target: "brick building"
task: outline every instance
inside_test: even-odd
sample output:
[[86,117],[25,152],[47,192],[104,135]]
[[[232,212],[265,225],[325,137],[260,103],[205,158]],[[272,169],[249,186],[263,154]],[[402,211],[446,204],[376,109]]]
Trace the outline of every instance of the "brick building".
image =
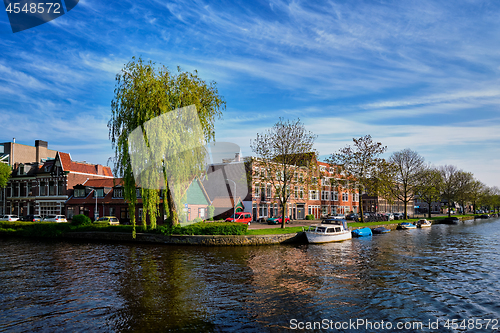
[[[114,178],[110,168],[97,164],[91,164],[72,161],[68,153],[56,152],[54,157],[41,157],[53,153],[39,144],[35,150],[26,149],[26,156],[35,152],[35,159],[40,157],[39,161],[25,162],[14,162],[12,175],[6,188],[2,191],[0,213],[5,214],[14,214],[20,217],[30,214],[35,214],[43,216],[58,214],[66,215],[64,204],[68,198],[69,190],[78,184],[93,178]],[[27,157],[22,157],[17,145],[14,148],[14,156],[10,155],[11,161],[26,161]]]

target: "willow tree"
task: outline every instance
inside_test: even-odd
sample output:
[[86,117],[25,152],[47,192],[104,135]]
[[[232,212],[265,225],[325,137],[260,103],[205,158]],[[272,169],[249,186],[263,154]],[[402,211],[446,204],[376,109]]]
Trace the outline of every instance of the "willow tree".
[[[169,123],[169,119],[180,119],[187,116],[178,113],[169,118],[162,117],[174,110],[194,105],[202,132],[198,146],[215,139],[214,123],[216,119],[221,117],[226,104],[223,97],[219,96],[215,81],[208,83],[199,77],[197,72],[184,72],[177,66],[177,72],[171,72],[166,66],[157,66],[153,61],[145,62],[134,57],[117,75],[113,99],[111,103],[111,118],[108,123],[109,134],[115,153],[115,175],[123,178],[124,196],[129,205],[129,210],[135,234],[135,206],[137,202],[136,188],[138,172],[133,167],[131,162],[133,155],[138,153],[140,149],[131,146],[130,135],[140,133],[145,139],[138,146],[143,145],[143,164],[149,164],[149,173],[142,173],[143,180],[147,177],[149,182],[164,184],[164,205],[165,213],[171,225],[178,225],[178,213],[176,208],[172,180],[173,172],[183,172],[183,181],[188,177],[194,177],[201,163],[192,163],[188,159],[204,160],[203,150],[193,148],[193,143],[187,145],[183,140],[187,137],[192,129],[187,126],[177,126],[186,123],[181,121]],[[146,221],[149,217],[151,228],[156,227],[156,221],[160,213],[160,186],[141,188],[143,204],[143,227],[146,228]],[[165,149],[170,150],[170,158],[165,158]],[[157,178],[160,173],[162,179],[150,179]],[[183,168],[183,163],[190,167]]]
[[12,170],[11,166],[7,164],[0,162],[0,189],[4,188],[7,184],[10,178]]
[[357,139],[353,138],[354,145],[341,148],[338,153],[333,153],[327,160],[331,167],[340,166],[346,178],[354,179],[353,183],[357,184],[360,192],[359,201],[360,213],[361,221],[364,222],[363,212],[362,197],[361,193],[364,191],[370,194],[378,192],[378,186],[374,189],[374,183],[379,185],[379,171],[387,166],[386,162],[378,156],[384,152],[388,148],[379,142],[374,142],[369,134],[365,136]]
[[[292,121],[281,118],[272,128],[261,134],[257,134],[257,138],[251,141],[250,146],[252,150],[256,155],[255,164],[259,170],[253,170],[255,182],[254,186],[258,187],[259,184],[270,184],[274,190],[274,198],[278,201],[281,208],[282,220],[282,228],[285,228],[287,207],[288,202],[292,193],[291,186],[309,185],[312,177],[308,177],[315,168],[316,152],[313,151],[313,147],[316,136],[311,132],[307,131],[299,119]],[[266,186],[265,191],[269,190]]]

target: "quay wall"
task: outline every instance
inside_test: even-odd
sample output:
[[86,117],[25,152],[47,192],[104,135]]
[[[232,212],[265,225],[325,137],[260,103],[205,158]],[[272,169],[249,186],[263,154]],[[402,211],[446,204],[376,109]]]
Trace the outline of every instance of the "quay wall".
[[79,239],[84,240],[107,241],[165,244],[176,245],[220,246],[242,246],[267,245],[293,243],[306,243],[305,234],[302,232],[290,234],[256,235],[174,235],[168,236],[155,234],[137,233],[135,240],[130,233],[100,232],[73,232],[62,235],[66,239]]

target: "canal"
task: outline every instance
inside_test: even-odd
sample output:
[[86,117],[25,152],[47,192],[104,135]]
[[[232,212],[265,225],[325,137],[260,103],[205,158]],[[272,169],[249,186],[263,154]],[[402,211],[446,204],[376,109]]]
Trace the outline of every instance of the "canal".
[[0,332],[284,332],[288,331],[409,332],[497,331],[500,327],[500,218],[465,222],[458,225],[435,225],[428,229],[407,230],[331,244],[241,247],[201,247],[55,241],[6,238],[0,239]]

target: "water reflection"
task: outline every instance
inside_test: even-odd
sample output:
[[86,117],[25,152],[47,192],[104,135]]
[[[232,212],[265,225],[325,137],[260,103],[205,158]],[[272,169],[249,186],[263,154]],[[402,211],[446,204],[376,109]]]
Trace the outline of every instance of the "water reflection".
[[498,299],[500,246],[498,242],[500,219],[477,222],[469,221],[458,226],[438,225],[422,230],[399,231],[332,244],[312,245],[209,248],[73,242],[51,242],[20,239],[0,239],[0,300],[0,331],[18,332],[33,331],[47,332],[62,331],[140,332],[163,331],[223,332],[228,331],[255,332],[281,332],[290,328],[290,320],[309,321],[359,319],[396,322],[440,320],[441,329],[447,319],[495,318],[500,312],[500,303]]

